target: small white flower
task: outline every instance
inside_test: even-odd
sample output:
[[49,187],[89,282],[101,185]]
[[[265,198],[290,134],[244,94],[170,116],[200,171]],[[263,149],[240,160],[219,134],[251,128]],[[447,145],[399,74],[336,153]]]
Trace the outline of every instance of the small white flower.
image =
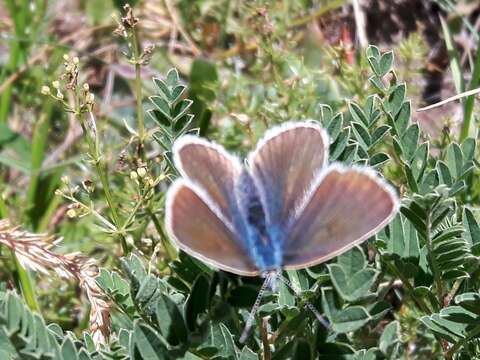
[[43,87],[42,85],[41,92],[44,95],[49,95],[50,93],[50,88],[48,86],[44,85]]

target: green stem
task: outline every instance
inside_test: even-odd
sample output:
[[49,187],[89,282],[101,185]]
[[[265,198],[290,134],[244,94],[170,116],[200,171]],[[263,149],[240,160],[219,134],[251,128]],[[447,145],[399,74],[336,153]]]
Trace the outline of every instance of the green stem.
[[143,108],[143,97],[142,92],[141,73],[140,50],[140,46],[137,29],[133,29],[132,44],[133,48],[135,71],[135,93],[136,101],[137,119],[137,123],[139,138],[139,143],[141,154],[143,154],[143,149],[145,137],[144,117]]
[[[93,140],[92,137],[92,132],[86,122],[85,113],[78,113],[81,120],[81,126],[88,144],[90,156],[91,156],[94,163],[96,172],[101,182],[105,197],[111,212],[112,220],[117,230],[120,229],[120,219],[117,210],[110,188],[107,172],[107,166],[101,156],[99,142],[97,133],[93,134]],[[124,255],[128,254],[129,250],[124,233],[118,233],[117,235],[120,239],[121,244]]]
[[149,209],[148,210],[148,214],[150,217],[160,237],[160,241],[162,242],[163,247],[165,250],[167,257],[169,261],[174,261],[177,256],[176,250],[175,249],[169,241],[163,228],[161,224],[156,216],[154,212]]
[[443,286],[441,278],[441,273],[433,253],[433,246],[431,236],[431,215],[430,210],[427,215],[426,224],[426,242],[428,251],[428,255],[432,269],[432,272],[434,277],[434,281],[436,285],[437,298],[439,303],[439,306],[442,307],[443,301]]
[[[475,95],[471,95],[466,99],[464,107],[464,117],[459,139],[460,144],[468,137],[470,130],[470,126],[473,115],[474,104],[475,100]],[[475,62],[472,74],[472,78],[469,86],[470,90],[474,89],[478,87],[480,83],[480,41],[477,46],[477,50]]]
[[454,354],[464,345],[469,341],[474,338],[478,336],[480,333],[480,325],[477,325],[472,329],[466,337],[460,340],[451,347],[445,355],[446,360],[447,359],[452,359]]
[[28,271],[21,265],[16,256],[14,251],[12,249],[12,255],[18,276],[23,297],[29,308],[34,311],[40,312],[40,308],[35,294],[34,289],[33,281]]
[[407,291],[409,295],[413,300],[417,306],[417,307],[423,311],[428,314],[431,314],[432,312],[425,303],[422,298],[420,298],[415,295],[413,286],[412,286],[407,278],[399,271],[397,269],[395,266],[388,263],[386,263],[387,266],[390,271],[397,277],[401,280]]
[[319,9],[310,14],[306,16],[293,21],[288,25],[288,28],[292,28],[304,25],[312,21],[326,13],[339,7],[343,5],[346,1],[347,0],[335,0],[328,4],[319,8]]
[[[4,77],[16,71],[18,67],[27,57],[27,43],[25,29],[30,5],[28,1],[24,0],[17,2],[10,0],[6,3],[11,19],[13,20],[15,33],[14,34],[15,38],[12,43],[9,49],[10,56],[9,57],[9,61],[5,68]],[[8,118],[11,102],[12,91],[13,87],[9,85],[2,94],[0,100],[0,123],[6,123]]]
[[[15,252],[11,249],[11,253],[18,277],[23,298],[31,310],[35,311],[40,312],[40,308],[35,294],[33,281],[30,276],[29,272],[21,265],[16,256]],[[8,209],[2,196],[0,191],[0,219],[5,218],[3,219],[8,219]]]

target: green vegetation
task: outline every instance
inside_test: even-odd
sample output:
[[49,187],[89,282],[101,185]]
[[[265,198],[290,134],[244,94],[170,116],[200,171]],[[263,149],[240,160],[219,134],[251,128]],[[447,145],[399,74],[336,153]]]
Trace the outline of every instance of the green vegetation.
[[[395,44],[357,48],[344,22],[349,21],[358,33],[350,2],[331,0],[312,5],[309,1],[170,1],[138,1],[126,6],[123,1],[80,1],[72,8],[65,2],[6,0],[6,14],[0,14],[0,255],[0,359],[149,359],[472,359],[480,356],[480,190],[477,128],[478,106],[474,94],[448,104],[460,112],[439,114],[433,126],[415,111],[424,103],[422,81],[428,46],[419,28]],[[215,270],[177,250],[165,233],[165,192],[178,174],[171,157],[173,141],[188,133],[208,137],[242,156],[250,151],[265,130],[281,122],[306,119],[316,119],[330,134],[330,161],[372,166],[396,188],[402,200],[401,212],[378,236],[323,265],[283,273],[302,296],[297,297],[282,283],[277,292],[266,291],[251,335],[244,345],[238,341],[263,279],[245,278]],[[443,9],[456,10],[439,22],[438,33],[443,34],[454,95],[477,88],[480,83],[480,45],[472,16],[465,15],[465,2],[435,1]],[[308,299],[331,324],[329,330],[323,327],[308,308]],[[476,45],[460,49],[454,37],[464,31]]]

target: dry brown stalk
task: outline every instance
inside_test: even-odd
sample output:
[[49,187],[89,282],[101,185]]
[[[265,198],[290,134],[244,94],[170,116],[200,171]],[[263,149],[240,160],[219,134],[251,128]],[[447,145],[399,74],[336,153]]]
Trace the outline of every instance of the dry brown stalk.
[[99,346],[106,343],[109,335],[110,327],[110,307],[107,301],[104,300],[102,292],[95,282],[95,278],[98,272],[97,268],[93,259],[87,258],[78,253],[60,254],[51,251],[61,240],[45,234],[36,234],[25,231],[16,226],[14,226],[7,220],[0,220],[0,244],[10,248],[15,254],[22,266],[36,272],[47,274],[52,270],[65,279],[75,279],[79,281],[80,287],[84,290],[91,307],[90,311],[89,328],[93,339],[96,345]]

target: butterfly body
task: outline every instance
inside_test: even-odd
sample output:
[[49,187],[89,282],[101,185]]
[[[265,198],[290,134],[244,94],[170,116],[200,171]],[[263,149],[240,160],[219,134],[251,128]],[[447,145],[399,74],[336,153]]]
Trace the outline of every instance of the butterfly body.
[[398,211],[399,202],[395,191],[370,168],[349,167],[339,164],[327,165],[329,141],[325,131],[313,121],[286,124],[268,131],[248,158],[245,165],[218,145],[193,136],[185,136],[176,141],[173,151],[175,164],[182,176],[168,190],[166,208],[166,226],[169,235],[182,250],[220,269],[244,276],[270,275],[284,269],[300,269],[326,261],[361,243],[384,227]]
[[253,179],[248,170],[244,168],[236,182],[235,194],[240,210],[240,215],[246,231],[243,240],[246,244],[252,258],[261,272],[280,269],[282,262],[282,249],[283,239],[281,239],[281,235],[272,224],[267,223],[266,213],[260,197],[259,192]]

